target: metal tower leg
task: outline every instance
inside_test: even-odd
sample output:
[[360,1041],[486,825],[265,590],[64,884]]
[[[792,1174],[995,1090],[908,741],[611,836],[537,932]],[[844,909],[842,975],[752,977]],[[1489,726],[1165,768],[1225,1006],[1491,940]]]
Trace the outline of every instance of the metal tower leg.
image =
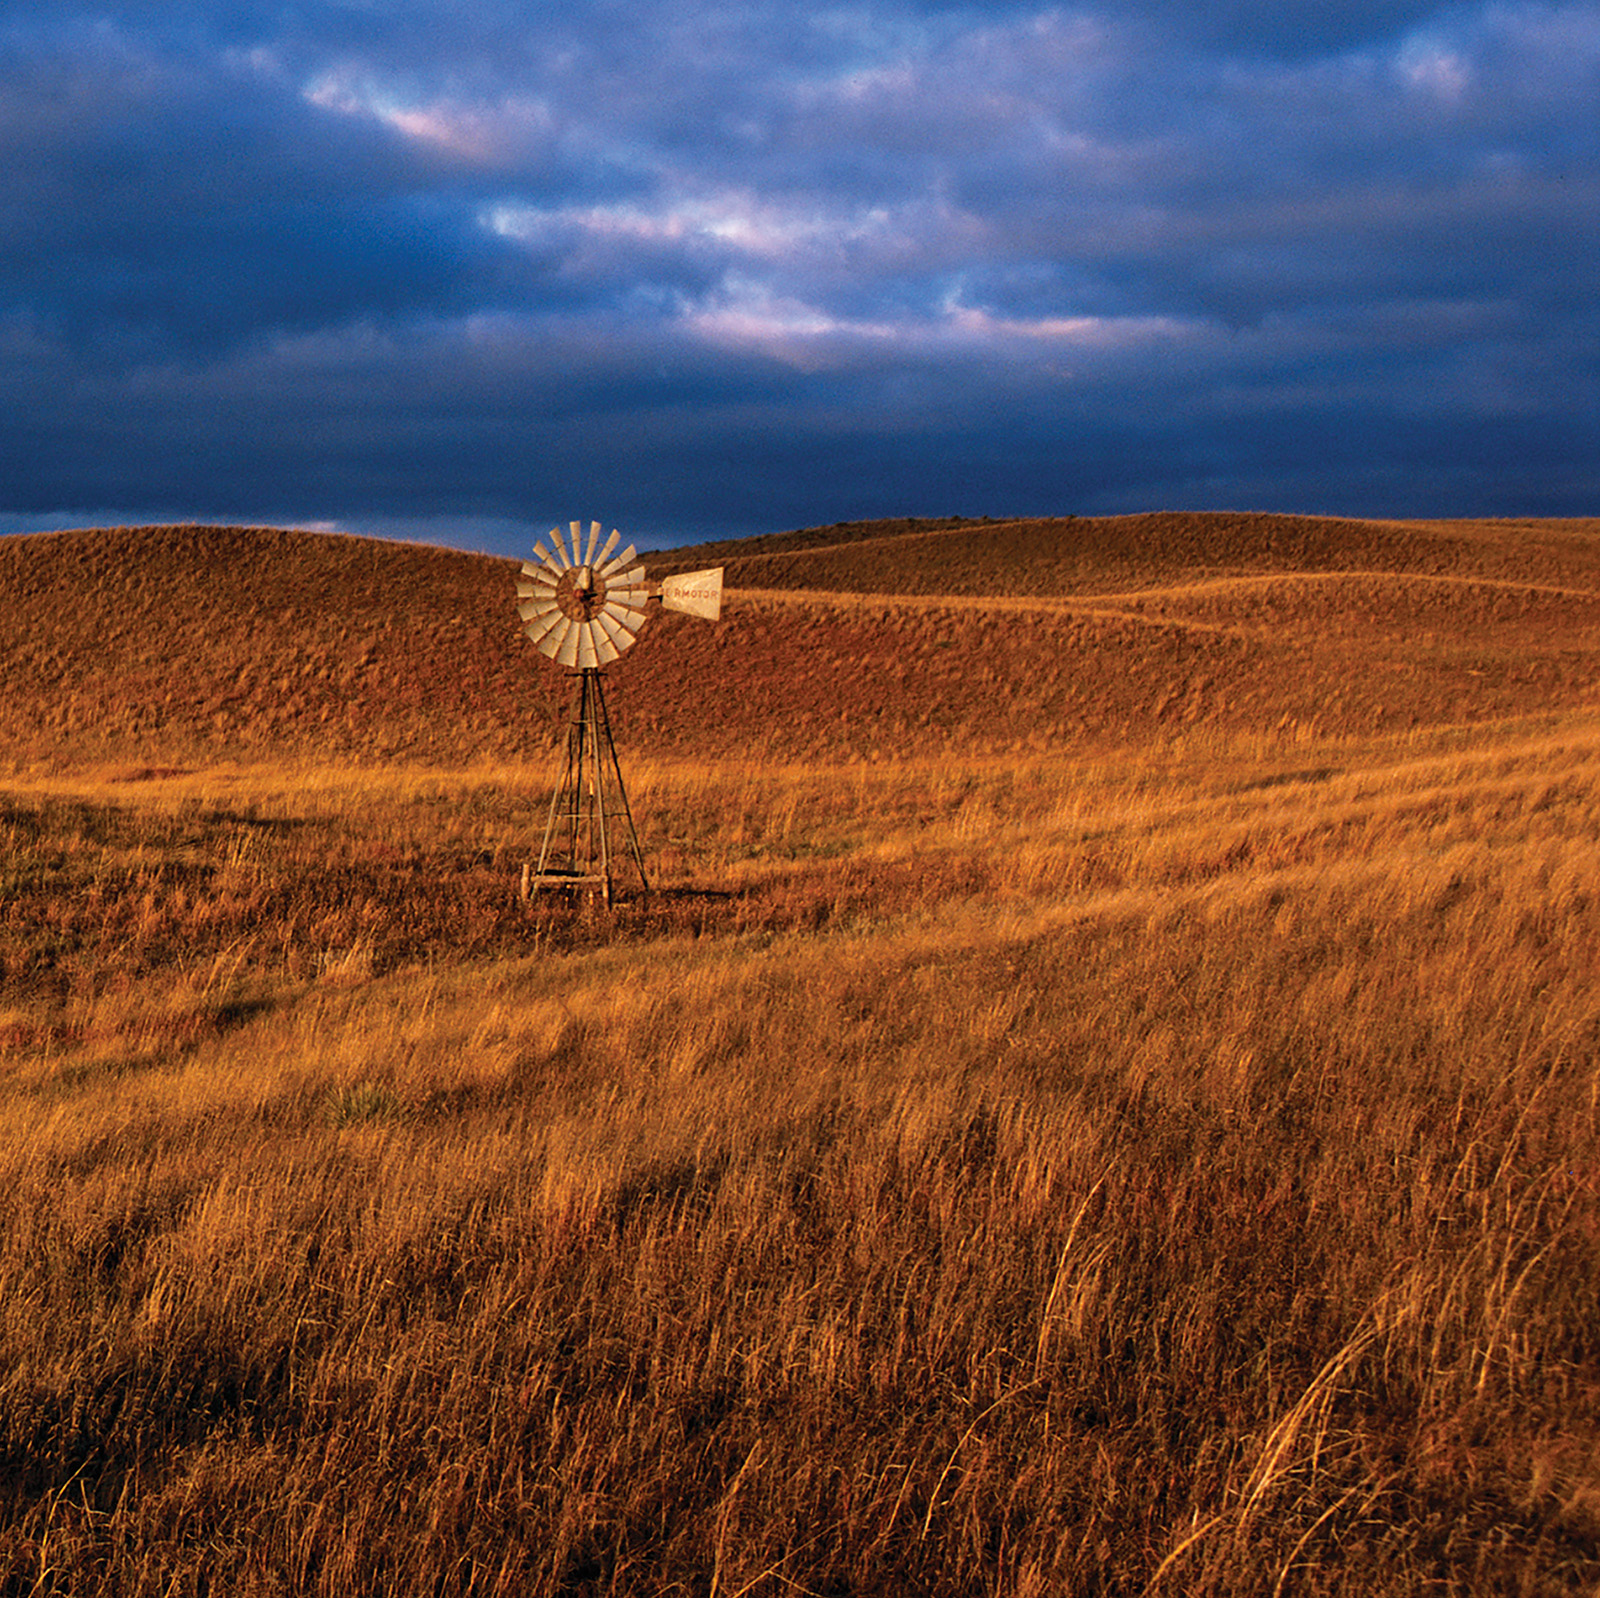
[[610,819],[620,818],[625,822],[628,844],[644,893],[650,889],[617,755],[599,670],[585,667],[578,674],[575,710],[570,722],[560,783],[552,793],[537,869],[532,875],[531,887],[602,887],[608,907],[612,903],[614,889]]
[[[596,670],[593,675],[593,699],[596,712],[596,735],[594,741],[596,755],[597,791],[601,788],[600,751],[603,745],[610,768],[609,779],[613,784],[619,809],[612,813],[624,819],[629,847],[639,876],[642,891],[648,895],[649,885],[633,816],[623,780],[603,692],[601,677]],[[610,894],[609,859],[607,884],[608,902]],[[604,832],[602,823],[602,838],[604,847]]]

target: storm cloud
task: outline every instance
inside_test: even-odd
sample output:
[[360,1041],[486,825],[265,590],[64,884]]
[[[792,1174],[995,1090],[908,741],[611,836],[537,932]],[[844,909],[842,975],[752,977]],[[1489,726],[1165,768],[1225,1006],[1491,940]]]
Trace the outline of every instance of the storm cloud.
[[598,515],[648,545],[876,515],[1025,514],[1216,507],[1373,515],[1595,514],[1600,478],[1600,5],[1112,1],[1076,8],[874,0],[851,6],[573,0],[552,19],[523,4],[63,4],[0,4],[0,530],[179,518],[316,523],[511,551],[552,520]]

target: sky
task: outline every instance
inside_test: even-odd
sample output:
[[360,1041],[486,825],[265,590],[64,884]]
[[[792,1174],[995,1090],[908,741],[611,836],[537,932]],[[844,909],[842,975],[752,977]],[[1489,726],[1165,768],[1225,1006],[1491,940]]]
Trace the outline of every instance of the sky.
[[911,0],[561,0],[298,0],[0,1],[0,532],[183,520],[309,526],[517,554],[554,521],[598,518],[648,548],[881,516],[1008,516],[1225,509],[1394,517],[1600,515],[1600,2],[1435,4],[1425,0],[1092,0],[1080,6]]

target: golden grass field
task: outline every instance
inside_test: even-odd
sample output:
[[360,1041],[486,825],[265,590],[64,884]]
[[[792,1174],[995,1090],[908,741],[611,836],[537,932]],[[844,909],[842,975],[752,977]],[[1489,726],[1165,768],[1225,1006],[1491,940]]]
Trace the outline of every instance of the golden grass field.
[[1362,524],[1286,517],[1158,516],[819,528],[650,560],[651,572],[724,560],[733,589],[721,624],[658,614],[610,675],[612,715],[655,892],[614,909],[516,891],[541,829],[568,684],[516,632],[510,561],[271,529],[114,529],[0,541],[0,1594],[1596,1594],[1600,1583],[1600,522]]

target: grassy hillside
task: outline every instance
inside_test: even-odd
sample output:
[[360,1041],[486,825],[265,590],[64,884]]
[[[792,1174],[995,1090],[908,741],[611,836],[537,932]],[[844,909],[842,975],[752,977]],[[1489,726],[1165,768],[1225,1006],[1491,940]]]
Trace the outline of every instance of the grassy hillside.
[[[1210,515],[985,524],[786,535],[770,553],[723,557],[732,591],[720,625],[658,614],[611,678],[613,709],[625,748],[642,753],[773,759],[902,758],[906,753],[1068,751],[1198,727],[1249,734],[1297,724],[1359,734],[1491,718],[1590,701],[1600,678],[1600,523],[1382,524]],[[98,760],[136,768],[237,760],[419,760],[438,766],[542,760],[561,727],[568,682],[519,635],[512,599],[515,562],[427,548],[273,530],[171,528],[54,534],[0,541],[0,747],[13,769]],[[650,563],[661,572],[712,557],[700,550]]]
[[739,585],[719,626],[658,615],[611,679],[624,762],[657,892],[601,906],[515,891],[541,823],[565,680],[516,635],[508,561],[257,529],[127,530],[0,540],[0,1242],[0,1593],[213,1594],[1593,1594],[1600,1574],[1600,671],[1596,524],[1354,524],[1291,518],[1170,517],[812,529],[717,554]]
[[778,587],[935,595],[1057,597],[1264,573],[1365,571],[1591,584],[1600,572],[1600,521],[1378,522],[1276,515],[1158,513],[1112,517],[940,523],[897,522],[850,524],[677,552],[684,566],[725,561],[730,583],[740,588]]

